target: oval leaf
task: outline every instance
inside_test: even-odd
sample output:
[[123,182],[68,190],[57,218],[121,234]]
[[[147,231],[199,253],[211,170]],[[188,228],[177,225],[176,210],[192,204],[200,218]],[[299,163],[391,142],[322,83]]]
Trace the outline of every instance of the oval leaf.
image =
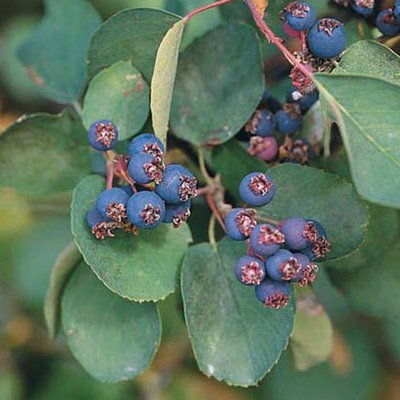
[[138,70],[129,61],[120,61],[114,65],[101,71],[91,82],[85,97],[83,116],[83,120],[87,129],[92,123],[100,119],[108,119],[114,122],[118,128],[119,132],[119,139],[123,140],[131,137],[140,130],[146,121],[149,113],[149,87]]
[[71,243],[59,256],[55,263],[55,264],[51,273],[49,287],[46,296],[44,306],[44,314],[47,328],[52,339],[56,336],[58,328],[60,316],[60,311],[61,297],[65,286],[68,280],[78,263],[81,261],[82,257],[75,243]]
[[72,203],[72,231],[78,247],[86,262],[109,289],[123,297],[136,301],[159,301],[175,290],[177,283],[177,275],[188,245],[191,241],[190,229],[185,225],[178,229],[173,229],[171,224],[163,224],[153,230],[143,230],[136,236],[121,231],[117,233],[117,237],[98,241],[91,233],[86,224],[86,215],[95,202],[97,196],[105,187],[105,180],[98,176],[90,176],[80,182],[74,191]]
[[150,364],[160,343],[161,331],[158,311],[154,303],[140,304],[127,301],[107,290],[86,265],[83,261],[73,274],[66,287],[62,299],[62,321],[68,344],[72,353],[90,375],[99,380],[113,382],[130,379],[142,373]]
[[19,56],[26,68],[29,76],[44,95],[53,100],[62,103],[73,103],[79,96],[84,86],[86,67],[86,55],[92,35],[101,22],[99,15],[87,0],[46,0],[46,15],[37,29],[19,49]]
[[215,251],[210,244],[200,244],[190,248],[182,268],[182,294],[186,321],[194,352],[200,370],[208,376],[212,376],[229,384],[246,387],[252,385],[256,385],[275,364],[286,346],[292,329],[294,313],[294,301],[282,310],[269,310],[256,300],[253,289],[240,284],[235,277],[234,268],[237,259],[247,252],[244,244],[225,239],[217,244]]
[[264,79],[259,38],[253,29],[244,24],[232,24],[215,29],[192,43],[182,54],[179,62],[177,74],[171,113],[171,127],[174,133],[179,137],[197,145],[211,143],[222,143],[235,135],[249,119],[260,101],[264,88]]
[[90,80],[101,70],[112,65],[121,60],[131,60],[140,71],[149,83],[151,79],[157,50],[166,33],[172,25],[178,21],[179,17],[173,14],[160,10],[145,8],[138,8],[121,11],[102,24],[98,31],[93,36],[88,54],[88,73]]
[[157,53],[151,85],[151,106],[153,126],[155,133],[165,145],[167,135],[172,96],[174,85],[177,66],[179,53],[179,49],[186,21],[182,20],[173,25],[162,41]]

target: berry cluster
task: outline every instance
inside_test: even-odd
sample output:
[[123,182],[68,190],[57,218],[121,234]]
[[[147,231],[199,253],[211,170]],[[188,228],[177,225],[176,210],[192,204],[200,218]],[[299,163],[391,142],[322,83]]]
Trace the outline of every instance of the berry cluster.
[[247,207],[258,207],[263,206],[271,202],[275,194],[275,185],[271,177],[265,173],[255,172],[244,177],[239,186],[240,195],[246,206],[234,209],[227,214],[225,221],[227,234],[231,239],[239,241],[248,240],[248,254],[240,258],[236,265],[236,277],[244,285],[254,286],[257,299],[270,308],[277,309],[286,306],[290,299],[292,282],[305,286],[315,281],[318,268],[314,261],[325,257],[330,250],[331,246],[324,229],[318,221],[301,217],[294,217],[283,220],[277,223],[265,222],[258,218],[255,210]]
[[[87,224],[96,238],[101,240],[107,237],[114,237],[114,229],[122,229],[137,234],[140,229],[149,229],[154,228],[163,222],[172,224],[176,229],[190,217],[191,198],[197,195],[197,180],[187,169],[178,164],[164,165],[164,145],[154,134],[141,134],[133,139],[129,145],[128,156],[120,155],[113,158],[112,171],[128,183],[119,187],[110,187],[100,193],[94,206],[87,215]],[[91,125],[88,135],[90,144],[96,149],[102,151],[108,151],[114,148],[118,139],[118,130],[112,122],[107,120],[100,120]],[[111,174],[111,186],[113,178]]]

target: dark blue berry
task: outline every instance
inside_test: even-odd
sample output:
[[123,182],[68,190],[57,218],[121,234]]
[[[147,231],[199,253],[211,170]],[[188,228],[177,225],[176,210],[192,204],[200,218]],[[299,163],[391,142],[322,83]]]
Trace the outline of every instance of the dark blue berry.
[[398,22],[394,17],[393,12],[389,9],[384,9],[377,15],[376,20],[376,27],[380,30],[383,35],[388,36],[394,36],[400,33],[400,23],[399,25],[400,19]]
[[242,180],[239,187],[239,191],[241,199],[249,206],[258,207],[268,204],[273,198],[275,194],[275,185],[272,179],[268,174],[259,172],[255,172],[247,175]]
[[295,1],[290,3],[285,7],[284,12],[284,18],[286,22],[293,30],[298,31],[303,31],[307,30],[311,28],[315,21],[315,14],[313,9],[308,2],[301,1]]
[[88,212],[86,217],[87,223],[90,229],[91,229],[95,226],[103,222],[106,222],[110,219],[106,218],[105,218],[101,215],[96,206],[93,206],[91,210]]
[[136,182],[140,184],[147,184],[153,182],[160,183],[162,179],[165,166],[162,161],[161,157],[156,156],[149,154],[140,153],[136,153],[131,156],[128,168],[131,178]]
[[279,110],[275,115],[278,130],[284,135],[293,135],[301,129],[303,123],[301,113],[297,113],[296,111],[289,110],[287,106],[286,109]]
[[149,229],[154,228],[164,221],[165,215],[165,205],[163,200],[156,193],[149,191],[143,191],[135,194],[129,198],[127,205],[127,216],[130,222],[135,226],[139,228]]
[[189,200],[185,202],[180,204],[175,204],[171,205],[166,203],[166,210],[164,220],[165,223],[172,223],[175,228],[178,228],[182,224],[187,221],[191,213],[190,212],[191,201]]
[[226,233],[231,239],[238,241],[244,240],[248,238],[251,234],[257,223],[255,219],[255,211],[250,209],[236,208],[228,213],[225,219]]
[[270,256],[276,253],[279,249],[280,245],[284,244],[284,236],[277,228],[272,225],[268,224],[258,224],[254,229],[250,237],[250,245],[252,250],[257,254],[261,256]]
[[351,6],[355,12],[366,17],[370,16],[373,13],[374,9],[374,2],[363,0],[352,0],[351,2]]
[[308,43],[310,50],[314,56],[324,59],[332,58],[338,56],[346,48],[346,35],[343,23],[337,20],[329,18],[324,18],[317,21],[310,30],[307,37]]
[[291,281],[295,282],[299,282],[301,287],[305,287],[310,283],[314,282],[316,278],[316,274],[318,271],[318,266],[312,263],[310,259],[305,255],[301,253],[294,253],[293,255],[296,259],[300,265],[300,269],[296,277]]
[[170,164],[165,169],[162,180],[156,187],[156,191],[168,204],[176,204],[187,201],[191,198],[196,196],[197,192],[197,180],[187,169],[180,165],[176,164]]
[[96,203],[96,207],[103,218],[108,218],[114,221],[119,222],[126,218],[126,205],[129,198],[128,194],[122,189],[118,188],[113,188],[102,191],[97,198]]
[[107,151],[112,149],[116,146],[118,139],[118,130],[116,126],[112,122],[108,120],[98,120],[91,125],[88,132],[88,138],[91,146],[97,150],[102,151]]
[[274,115],[269,111],[265,109],[257,110],[254,114],[252,118],[246,125],[246,129],[249,133],[254,134],[258,136],[264,137],[273,136],[275,131],[276,125],[276,121]]
[[283,280],[286,281],[290,281],[296,277],[300,269],[300,264],[289,250],[281,249],[276,253],[272,256],[267,259],[265,263],[267,272],[270,277],[274,280],[279,281]]
[[236,265],[236,276],[239,281],[240,282],[246,285],[259,285],[265,277],[266,274],[264,262],[257,257],[249,256],[242,256],[238,261]]
[[128,151],[131,156],[138,153],[143,154],[149,154],[155,156],[163,157],[164,151],[165,151],[164,146],[160,139],[156,137],[157,136],[153,134],[147,133],[136,136],[129,145]]
[[279,309],[285,307],[288,303],[290,299],[292,291],[291,284],[283,281],[279,282],[271,280],[272,279],[265,278],[260,285],[255,286],[255,292],[257,299],[269,308],[274,309]]
[[134,193],[134,192],[131,186],[129,185],[122,185],[124,186],[119,187],[127,193],[129,197],[133,195]]
[[305,95],[301,95],[296,88],[293,87],[289,89],[287,96],[287,101],[290,103],[294,103],[298,104],[302,112],[304,113],[310,109],[319,99],[319,92],[316,90],[312,91],[312,92]]
[[400,23],[400,1],[398,0],[397,0],[394,5],[393,10],[393,14],[398,23]]

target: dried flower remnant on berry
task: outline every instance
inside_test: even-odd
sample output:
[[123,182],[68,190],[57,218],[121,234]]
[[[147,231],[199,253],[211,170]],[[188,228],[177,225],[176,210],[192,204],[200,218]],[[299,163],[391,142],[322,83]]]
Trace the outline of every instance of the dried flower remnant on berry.
[[354,0],[355,5],[361,7],[371,9],[373,9],[375,2],[375,0]]
[[[302,94],[305,95],[310,93],[315,90],[315,86],[312,80],[312,79],[307,76],[297,67],[293,67],[290,73],[289,77],[291,78],[293,86]],[[312,68],[309,64],[305,64],[304,67],[312,73]]]
[[283,19],[286,12],[289,12],[293,17],[302,18],[306,18],[311,9],[310,8],[309,6],[305,4],[301,4],[301,3],[297,1],[292,1],[294,2],[289,3],[280,14]]
[[262,225],[260,229],[260,232],[258,240],[259,244],[263,245],[278,244],[284,244],[285,240],[284,241],[284,236],[278,229],[274,229],[267,225]]
[[236,221],[239,232],[248,237],[251,233],[257,224],[256,220],[255,219],[256,214],[255,210],[251,209],[243,209],[237,214],[236,219]]
[[160,220],[161,215],[161,211],[160,207],[154,207],[152,204],[148,203],[147,205],[146,203],[140,214],[140,216],[143,221],[146,225],[151,225],[155,223]]
[[331,244],[325,237],[321,236],[319,236],[312,244],[312,250],[314,255],[318,258],[324,258],[330,252],[331,248]]
[[242,283],[249,285],[259,285],[264,277],[265,275],[264,271],[262,270],[257,262],[253,261],[241,267],[241,279]]
[[309,160],[310,145],[304,141],[300,139],[294,140],[289,137],[286,137],[284,144],[281,145],[279,149],[279,159],[282,163],[286,161],[297,162],[303,165],[307,164]]
[[296,119],[301,117],[301,110],[299,105],[295,103],[285,103],[282,107],[283,111],[287,113],[291,119]]
[[290,299],[290,297],[282,292],[281,292],[268,296],[265,300],[265,304],[268,308],[275,309],[280,309],[285,307],[288,303]]
[[262,196],[265,196],[268,192],[272,186],[271,182],[269,182],[269,181],[264,174],[258,174],[258,175],[251,178],[249,185],[249,187],[254,194]]
[[145,154],[153,155],[153,156],[162,158],[163,156],[163,152],[159,145],[156,143],[147,143],[149,144],[145,144],[143,149]]
[[290,281],[296,277],[301,267],[301,266],[298,261],[294,258],[288,258],[290,259],[286,260],[279,265],[279,271],[281,272],[282,280]]
[[331,37],[335,29],[341,26],[342,24],[341,22],[330,18],[323,18],[320,22],[318,26],[318,31],[325,31]]
[[250,120],[246,123],[245,127],[245,131],[249,133],[254,134],[257,132],[258,126],[259,126],[262,114],[260,110],[256,110]]
[[190,177],[182,175],[180,177],[180,183],[178,191],[180,200],[182,202],[184,202],[196,196],[197,194],[197,179],[194,177]]
[[319,268],[316,264],[308,264],[304,269],[299,283],[301,287],[305,287],[310,283],[311,283],[315,282],[317,273]]
[[187,221],[191,214],[190,210],[188,209],[184,211],[173,217],[172,221],[173,227],[174,228],[179,228],[181,225]]
[[106,237],[111,238],[115,237],[115,235],[113,232],[114,229],[118,228],[118,225],[114,222],[102,222],[92,227],[91,232],[96,238],[96,239],[101,240],[105,239]]
[[96,126],[96,141],[100,143],[106,147],[110,147],[113,141],[115,140],[116,136],[115,126],[110,122],[108,123],[98,123]]
[[165,170],[165,166],[162,161],[161,157],[156,156],[151,162],[147,163],[145,163],[143,167],[146,175],[153,181],[157,184],[158,184],[162,181],[163,175],[163,171]]
[[116,222],[122,222],[127,217],[126,214],[126,208],[124,204],[120,203],[111,203],[107,206],[106,213],[107,217]]

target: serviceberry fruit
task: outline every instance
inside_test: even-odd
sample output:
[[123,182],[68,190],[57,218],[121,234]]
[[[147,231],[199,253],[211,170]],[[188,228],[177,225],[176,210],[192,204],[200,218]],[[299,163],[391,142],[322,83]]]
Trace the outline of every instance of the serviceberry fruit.
[[151,154],[139,153],[134,153],[131,157],[128,168],[129,174],[134,181],[140,184],[148,184],[151,182],[160,183],[163,177],[163,173],[165,169],[165,166],[160,156],[155,156]]
[[108,120],[98,120],[91,125],[88,132],[88,136],[89,142],[94,149],[101,151],[107,151],[113,149],[117,143],[118,139],[118,130],[116,126],[112,122]]
[[246,285],[259,285],[264,279],[266,274],[264,262],[260,259],[256,257],[250,256],[242,256],[238,261],[236,265],[236,276],[239,281],[240,282]]
[[189,200],[181,204],[166,204],[166,210],[164,220],[165,223],[172,223],[174,228],[178,228],[184,223],[185,223],[191,214],[190,209],[191,201]]
[[249,122],[245,125],[245,130],[250,133],[258,136],[265,137],[274,135],[275,130],[276,126],[276,121],[274,115],[269,111],[265,109],[257,110],[253,115]]
[[259,172],[255,172],[247,175],[242,180],[239,187],[239,191],[241,199],[248,205],[254,207],[259,207],[268,204],[273,198],[275,194],[275,185],[272,179],[268,174]]
[[293,1],[286,6],[283,11],[282,16],[286,22],[293,30],[298,31],[303,31],[307,30],[311,28],[315,21],[315,14],[313,9],[309,3],[304,1]]
[[147,154],[160,157],[163,157],[165,149],[163,144],[160,139],[153,134],[147,133],[136,136],[129,145],[128,151],[131,156],[137,153],[143,154]]
[[96,206],[93,206],[91,210],[88,212],[86,217],[87,223],[90,229],[92,229],[94,226],[103,222],[108,222],[109,220],[109,218],[105,218],[101,215]]
[[250,236],[250,244],[252,251],[261,256],[270,256],[274,254],[279,250],[280,246],[284,244],[284,236],[277,228],[270,224],[260,224],[255,227]]
[[398,24],[399,22],[400,24],[400,1],[398,0],[396,0],[396,1],[393,8],[393,14]]
[[375,1],[373,0],[352,0],[351,2],[351,6],[355,12],[362,15],[366,17],[370,16],[373,13]]
[[282,249],[267,259],[265,263],[267,272],[270,277],[274,280],[278,281],[282,280],[286,281],[290,281],[294,279],[297,275],[300,269],[300,264],[290,251]]
[[291,296],[292,290],[290,283],[281,281],[281,282],[274,281],[266,277],[259,285],[255,286],[255,293],[258,300],[262,303],[269,308],[274,309],[278,309],[283,308],[287,305],[289,301]]
[[104,190],[100,193],[96,200],[96,207],[99,212],[103,218],[108,218],[116,222],[122,222],[126,217],[126,205],[129,198],[128,194],[123,189],[117,188],[112,188]]
[[283,109],[278,111],[275,115],[277,122],[277,127],[280,132],[284,135],[293,135],[301,129],[302,125],[302,117],[301,113],[300,108],[297,104],[291,103],[286,103],[283,107]]
[[227,214],[226,219],[225,217],[226,232],[229,237],[234,240],[239,241],[247,239],[251,234],[257,223],[255,219],[256,213],[254,210],[250,209],[239,208],[235,208]]
[[135,226],[139,228],[149,229],[154,228],[163,222],[165,218],[165,204],[161,197],[155,193],[150,191],[143,191],[135,194],[129,198],[127,205],[127,216],[130,222]]
[[292,87],[288,92],[287,97],[287,102],[290,103],[294,103],[298,104],[302,113],[304,113],[310,109],[319,99],[319,94],[317,90],[312,91],[312,92],[305,95],[302,95],[296,88]]
[[384,9],[377,15],[376,20],[376,26],[383,35],[388,36],[394,36],[400,33],[400,18],[398,21],[394,16],[392,9]]
[[317,21],[309,31],[307,37],[309,48],[313,55],[320,58],[325,59],[333,58],[339,56],[346,47],[346,35],[343,23],[335,19],[329,18],[324,18]]
[[272,136],[268,137],[255,136],[250,138],[249,146],[247,150],[248,153],[264,161],[271,161],[276,158],[278,151],[278,143],[275,137]]
[[299,282],[301,287],[306,287],[309,283],[313,283],[316,279],[316,275],[318,271],[318,266],[310,261],[310,259],[305,255],[301,253],[294,253],[293,255],[296,259],[300,265],[299,271],[296,277],[291,280],[294,282]]
[[176,164],[170,164],[165,168],[162,180],[156,187],[157,194],[163,198],[168,204],[177,204],[189,200],[197,195],[197,180],[187,169],[180,165]]
[[305,139],[293,139],[289,137],[286,137],[285,142],[280,146],[279,151],[279,160],[282,162],[286,162],[297,163],[303,165],[307,164],[309,160],[313,157],[314,153],[311,144]]

